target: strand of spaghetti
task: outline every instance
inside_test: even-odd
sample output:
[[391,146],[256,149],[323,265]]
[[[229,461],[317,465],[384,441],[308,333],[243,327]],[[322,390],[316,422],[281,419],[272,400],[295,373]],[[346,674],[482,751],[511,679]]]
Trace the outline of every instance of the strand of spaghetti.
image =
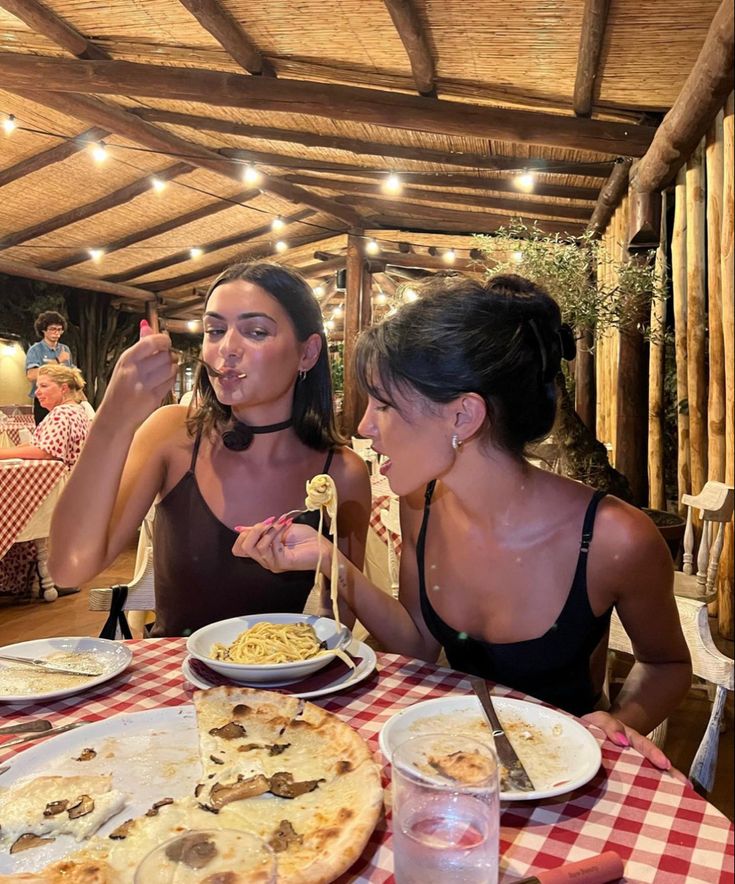
[[247,664],[267,664],[293,662],[312,658],[327,652],[321,646],[312,626],[306,623],[286,624],[274,624],[264,620],[238,635],[230,645],[216,644],[212,647],[211,656],[215,659]]
[[338,558],[336,546],[338,538],[337,523],[337,516],[338,506],[336,485],[331,477],[327,474],[319,474],[306,483],[306,494],[305,505],[308,510],[319,510],[320,514],[318,547],[319,551],[316,573],[315,586],[321,590],[321,573],[322,549],[321,541],[324,509],[330,517],[330,533],[332,537],[334,549],[331,562],[330,579],[330,599],[337,628],[341,628],[338,601]]

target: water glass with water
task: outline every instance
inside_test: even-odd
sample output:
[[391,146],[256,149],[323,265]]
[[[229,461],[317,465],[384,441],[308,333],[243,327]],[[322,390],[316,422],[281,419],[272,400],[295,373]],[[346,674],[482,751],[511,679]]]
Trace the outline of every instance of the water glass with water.
[[455,884],[496,884],[498,873],[499,801],[497,757],[491,746],[460,735],[429,734],[410,738],[397,746],[392,755],[392,818],[396,884],[429,884],[433,882],[451,882]]

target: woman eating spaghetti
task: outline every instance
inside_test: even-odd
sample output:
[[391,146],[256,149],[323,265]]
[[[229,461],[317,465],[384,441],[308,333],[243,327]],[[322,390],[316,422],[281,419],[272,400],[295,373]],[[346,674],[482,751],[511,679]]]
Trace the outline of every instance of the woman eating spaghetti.
[[[74,520],[53,519],[49,567],[57,583],[69,585],[92,579],[125,549],[153,502],[157,502],[153,542],[156,604],[154,635],[184,635],[214,621],[245,614],[303,610],[315,576],[309,571],[275,575],[251,560],[233,558],[230,551],[237,534],[233,527],[261,523],[270,515],[303,508],[305,482],[316,473],[330,473],[340,492],[339,547],[347,559],[361,569],[370,509],[370,481],[362,459],[343,446],[334,425],[330,371],[320,308],[307,283],[295,272],[273,263],[235,264],[214,280],[205,298],[202,364],[196,382],[196,408],[157,405],[172,386],[177,371],[169,338],[142,325],[140,341],[124,353],[117,364],[74,474],[65,488],[57,511],[78,513]],[[298,519],[316,526],[319,514],[310,512]],[[345,617],[350,624],[353,616],[345,606]]]
[[[619,746],[634,745],[658,767],[671,767],[663,753],[644,737],[675,708],[690,686],[691,666],[672,591],[673,569],[667,547],[648,516],[621,501],[528,463],[523,456],[525,445],[548,435],[554,422],[561,359],[575,356],[571,329],[562,325],[558,306],[546,293],[520,277],[508,275],[484,283],[462,278],[436,279],[425,288],[424,296],[363,335],[357,346],[357,374],[369,398],[358,432],[372,439],[374,449],[389,459],[380,467],[401,499],[402,550],[399,600],[375,587],[323,538],[304,526],[255,526],[242,532],[233,549],[237,556],[249,556],[275,571],[315,566],[322,548],[321,571],[328,575],[333,555],[339,556],[339,592],[371,634],[388,650],[433,662],[443,649],[452,667],[513,687],[587,719]],[[619,695],[608,709],[602,690],[609,623],[615,607],[635,649],[635,663]]]

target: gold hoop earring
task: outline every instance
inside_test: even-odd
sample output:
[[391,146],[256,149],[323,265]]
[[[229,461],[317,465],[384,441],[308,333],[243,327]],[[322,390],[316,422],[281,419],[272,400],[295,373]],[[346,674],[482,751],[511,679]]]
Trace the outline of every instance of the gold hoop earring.
[[461,448],[463,442],[456,433],[452,435],[451,441],[451,445],[454,450],[457,451]]

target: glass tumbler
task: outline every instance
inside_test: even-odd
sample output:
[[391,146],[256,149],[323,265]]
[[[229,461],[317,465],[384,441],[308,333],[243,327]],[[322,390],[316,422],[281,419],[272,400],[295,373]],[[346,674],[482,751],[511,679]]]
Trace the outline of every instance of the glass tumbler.
[[392,755],[392,821],[396,884],[428,884],[432,882],[451,882],[455,884],[496,884],[498,873],[499,796],[497,759],[493,747],[460,735],[428,734],[410,738],[397,746]]
[[255,835],[244,831],[222,829],[218,830],[191,830],[162,843],[148,854],[137,867],[134,878],[134,884],[201,884],[206,881],[224,881],[234,874],[236,881],[251,884],[274,884],[277,880],[276,857],[267,843]]

